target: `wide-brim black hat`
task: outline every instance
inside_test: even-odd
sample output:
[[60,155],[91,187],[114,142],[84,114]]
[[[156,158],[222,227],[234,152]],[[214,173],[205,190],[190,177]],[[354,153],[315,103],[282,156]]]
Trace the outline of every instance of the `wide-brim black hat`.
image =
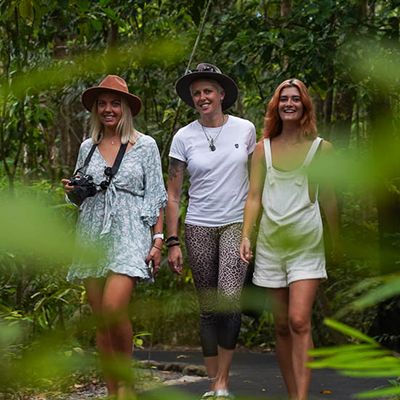
[[235,82],[228,76],[222,73],[219,68],[211,64],[206,63],[202,63],[197,65],[196,69],[191,71],[179,78],[175,85],[177,93],[182,100],[191,107],[195,108],[190,90],[190,86],[195,80],[204,79],[208,79],[216,81],[221,85],[224,90],[225,95],[221,105],[222,105],[222,110],[226,110],[234,104],[238,96],[238,88]]

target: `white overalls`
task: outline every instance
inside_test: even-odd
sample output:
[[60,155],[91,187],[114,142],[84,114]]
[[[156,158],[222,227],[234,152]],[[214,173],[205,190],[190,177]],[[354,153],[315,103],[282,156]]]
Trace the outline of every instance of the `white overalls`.
[[310,200],[307,170],[322,140],[319,136],[313,142],[301,167],[291,171],[280,171],[273,167],[272,162],[270,139],[264,139],[264,146],[267,170],[262,197],[263,212],[258,235],[253,278],[253,283],[259,286],[273,288],[287,287],[291,283],[298,280],[327,278],[325,262],[322,221],[318,201],[318,189],[314,203]]

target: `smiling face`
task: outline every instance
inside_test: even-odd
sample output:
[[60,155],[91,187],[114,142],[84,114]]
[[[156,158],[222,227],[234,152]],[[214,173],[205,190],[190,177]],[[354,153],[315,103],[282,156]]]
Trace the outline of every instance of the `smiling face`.
[[216,82],[208,80],[196,80],[191,84],[190,89],[194,105],[196,110],[203,116],[207,116],[222,112],[222,108],[221,104],[225,94],[223,90],[220,85]]
[[97,112],[101,122],[106,129],[115,130],[118,124],[122,117],[121,97],[117,95],[110,92],[104,92],[99,95],[97,101]]
[[280,94],[279,99],[278,110],[280,118],[282,121],[282,123],[289,122],[299,122],[303,116],[304,108],[299,91],[295,86],[283,88]]

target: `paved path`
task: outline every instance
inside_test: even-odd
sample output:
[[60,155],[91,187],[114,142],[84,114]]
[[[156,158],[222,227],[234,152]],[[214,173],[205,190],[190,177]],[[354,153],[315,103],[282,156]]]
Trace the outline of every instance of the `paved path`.
[[[231,375],[231,390],[237,396],[254,399],[284,399],[286,394],[283,382],[274,353],[241,352],[237,351],[235,355]],[[334,371],[325,369],[313,371],[310,400],[347,400],[354,399],[353,395],[358,392],[375,389],[387,385],[387,381],[383,379],[359,378],[351,378],[342,376]],[[203,365],[201,352],[191,351],[157,351],[135,350],[135,358],[141,360],[152,360],[163,363],[184,363],[196,365]],[[208,389],[208,381],[204,380],[173,386],[174,389],[189,394],[195,394],[197,398]],[[145,394],[141,399],[157,399],[157,392]]]

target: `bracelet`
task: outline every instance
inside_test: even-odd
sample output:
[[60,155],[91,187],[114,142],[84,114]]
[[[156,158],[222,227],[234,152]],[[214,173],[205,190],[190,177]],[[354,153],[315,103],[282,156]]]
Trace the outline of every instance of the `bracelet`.
[[153,246],[151,246],[161,251],[163,249],[153,244]]
[[178,242],[173,243],[167,244],[167,246],[168,248],[176,246],[178,246],[181,244]]
[[243,236],[242,239],[242,240],[246,240],[250,242],[251,242],[249,238],[247,236]]
[[153,240],[158,239],[164,240],[164,234],[161,232],[155,232],[153,235]]
[[166,243],[167,243],[174,241],[178,241],[179,243],[179,239],[178,236],[171,236],[166,239]]

